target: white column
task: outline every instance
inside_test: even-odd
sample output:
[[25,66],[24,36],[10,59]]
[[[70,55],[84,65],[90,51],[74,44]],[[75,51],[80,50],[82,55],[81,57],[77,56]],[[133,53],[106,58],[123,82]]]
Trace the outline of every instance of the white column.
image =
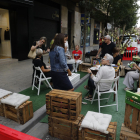
[[68,32],[68,8],[64,6],[61,6],[61,33],[67,34]]

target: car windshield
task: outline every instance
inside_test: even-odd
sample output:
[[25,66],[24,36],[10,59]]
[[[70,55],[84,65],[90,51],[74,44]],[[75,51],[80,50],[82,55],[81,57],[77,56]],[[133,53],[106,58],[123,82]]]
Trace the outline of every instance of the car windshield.
[[[130,36],[124,36],[123,41],[124,41],[130,38],[128,37]],[[131,36],[134,42],[136,40],[136,36]]]

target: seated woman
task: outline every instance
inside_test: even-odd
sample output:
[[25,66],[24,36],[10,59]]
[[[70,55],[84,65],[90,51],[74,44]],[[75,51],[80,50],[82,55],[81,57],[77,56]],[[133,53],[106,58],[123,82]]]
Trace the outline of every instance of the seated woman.
[[134,80],[139,80],[139,75],[138,71],[140,71],[140,63],[138,67],[135,63],[133,66],[133,70],[134,69],[137,71],[133,71],[127,72],[127,73],[123,82],[124,85],[126,85],[126,88],[123,90],[133,90],[134,86]]
[[[109,54],[105,54],[104,58],[101,61],[102,66],[101,66],[96,75],[96,76],[92,74],[91,70],[89,69],[88,68],[88,73],[90,74],[88,82],[88,86],[87,84],[84,88],[88,90],[89,90],[89,96],[85,97],[85,99],[91,100],[93,95],[93,91],[94,91],[98,82],[102,79],[114,79],[115,75],[115,70],[111,65],[113,61],[113,56]],[[100,83],[99,88],[99,89],[101,92],[106,91],[108,91],[109,90],[111,86],[110,83]]]
[[77,45],[76,44],[75,49],[72,53],[72,58],[75,59],[75,63],[73,64],[73,68],[72,72],[75,72],[73,71],[77,72],[78,65],[83,62],[81,61],[82,57],[82,52],[83,51],[79,50],[79,45]]
[[[35,67],[40,67],[46,78],[47,77],[52,77],[51,73],[51,69],[50,68],[49,70],[50,66],[46,66],[46,64],[42,61],[41,57],[42,59],[43,50],[41,49],[37,49],[36,52],[36,57],[37,58],[33,59],[33,63]],[[40,73],[41,72],[37,71],[37,75],[40,75]],[[51,86],[52,84],[52,79],[50,82]]]
[[121,56],[119,54],[120,49],[119,51],[119,49],[115,47],[113,51],[113,57],[114,59],[113,64],[115,64],[119,66],[120,66],[122,62],[121,61]]

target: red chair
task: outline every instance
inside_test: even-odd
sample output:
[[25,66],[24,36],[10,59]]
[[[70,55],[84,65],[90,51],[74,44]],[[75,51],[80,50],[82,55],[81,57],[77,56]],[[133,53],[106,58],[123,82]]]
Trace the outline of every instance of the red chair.
[[136,47],[127,47],[126,51],[123,55],[122,61],[123,60],[131,60],[132,61],[133,60],[133,56],[137,55],[138,53],[138,48]]

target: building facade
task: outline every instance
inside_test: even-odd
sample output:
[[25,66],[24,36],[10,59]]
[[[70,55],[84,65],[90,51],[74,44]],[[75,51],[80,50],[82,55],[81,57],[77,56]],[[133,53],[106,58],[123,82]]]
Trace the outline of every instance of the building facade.
[[[68,42],[69,42],[70,49],[73,49],[76,44],[81,45],[82,43],[82,32],[83,28],[81,22],[81,9],[78,4],[78,0],[41,0],[1,0],[0,3],[0,56],[4,56],[14,58],[20,60],[18,61],[24,60],[28,58],[27,56],[31,47],[33,42],[39,40],[40,37],[45,36],[47,39],[47,47],[51,46],[50,45],[50,41],[54,38],[55,33],[60,33],[68,34],[69,38]],[[93,46],[93,44],[98,43],[97,38],[97,33],[94,33],[99,31],[98,36],[100,35],[101,25],[103,23],[97,23],[95,19],[91,18],[89,23],[87,27],[87,37],[86,46]],[[98,25],[99,26],[95,27],[96,23]]]

